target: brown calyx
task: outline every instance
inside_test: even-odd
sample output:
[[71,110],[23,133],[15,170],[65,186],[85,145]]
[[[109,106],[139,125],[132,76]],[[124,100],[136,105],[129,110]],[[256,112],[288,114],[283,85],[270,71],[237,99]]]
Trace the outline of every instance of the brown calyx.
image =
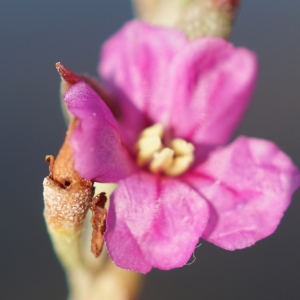
[[70,124],[65,140],[56,159],[51,155],[46,156],[46,161],[49,162],[50,175],[44,179],[44,193],[45,209],[44,214],[48,224],[54,225],[54,226],[65,230],[76,229],[81,229],[81,228],[94,193],[93,185],[92,181],[83,179],[74,168],[74,162],[72,150],[69,143],[70,135],[76,126],[77,120],[73,119]]
[[107,211],[105,208],[105,203],[106,205],[107,199],[106,194],[103,192],[94,197],[91,203],[90,208],[92,212],[91,222],[93,229],[92,233],[91,246],[91,250],[93,254],[97,257],[101,254],[104,242],[104,234],[106,230],[106,221]]
[[72,183],[76,184],[85,185],[86,181],[82,178],[74,168],[74,162],[72,150],[69,141],[70,141],[70,137],[73,131],[76,128],[78,120],[75,117],[70,123],[69,127],[66,133],[66,137],[64,142],[55,160],[53,156],[46,155],[46,161],[50,162],[49,168],[50,174],[53,180],[63,188],[69,187]]

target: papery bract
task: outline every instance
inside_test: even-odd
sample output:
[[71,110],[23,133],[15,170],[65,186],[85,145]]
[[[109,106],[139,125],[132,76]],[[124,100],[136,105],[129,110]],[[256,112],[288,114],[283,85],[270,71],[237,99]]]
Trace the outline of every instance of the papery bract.
[[[242,48],[236,48],[220,38],[202,38],[189,43],[179,31],[152,26],[136,21],[128,24],[104,44],[99,71],[106,88],[113,97],[115,116],[101,98],[84,82],[77,83],[66,93],[64,98],[70,111],[80,121],[72,136],[71,143],[74,153],[76,170],[85,178],[103,182],[120,182],[112,196],[107,218],[106,245],[111,258],[120,267],[144,273],[153,267],[168,269],[184,265],[190,257],[200,237],[226,249],[232,250],[247,247],[274,232],[300,181],[299,173],[289,158],[272,143],[264,140],[241,137],[225,147],[247,107],[256,77],[256,59],[254,53]],[[173,139],[181,138],[195,149],[193,159],[194,163],[174,178],[168,177],[166,171],[150,172],[145,165],[139,166],[136,162],[136,145],[144,129],[159,122],[164,129],[163,143],[168,147]]]

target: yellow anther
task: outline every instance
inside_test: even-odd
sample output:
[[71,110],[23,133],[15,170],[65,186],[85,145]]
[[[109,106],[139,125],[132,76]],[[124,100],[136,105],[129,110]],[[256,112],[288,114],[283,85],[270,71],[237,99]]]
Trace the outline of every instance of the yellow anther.
[[174,151],[176,155],[186,155],[191,154],[193,153],[195,148],[194,148],[193,144],[187,142],[183,139],[179,138],[176,138],[171,141],[171,147]]
[[171,147],[165,147],[162,142],[164,131],[162,124],[155,124],[141,131],[140,137],[136,145],[137,153],[137,164],[142,167],[147,166],[151,172],[156,173],[161,172],[168,176],[174,177],[183,174],[191,166],[194,161],[194,145],[180,138],[173,139],[169,145]]
[[155,153],[149,167],[150,171],[155,173],[156,172],[163,170],[170,167],[171,166],[173,162],[174,152],[172,149],[166,147],[159,152]]
[[140,138],[137,143],[137,148],[140,150],[144,150],[149,149],[152,153],[152,150],[155,151],[159,150],[162,145],[161,139],[157,136],[146,136]]
[[161,139],[157,136],[146,136],[140,138],[136,146],[138,151],[137,162],[139,166],[141,166],[147,164],[151,159],[154,153],[158,151],[162,148],[162,144]]
[[175,158],[172,165],[169,168],[165,169],[164,168],[164,173],[169,176],[173,177],[178,176],[184,173],[190,167],[194,160],[194,155],[192,154],[187,154],[189,155],[179,156],[175,157]]
[[140,135],[141,137],[148,136],[157,136],[161,139],[163,135],[163,126],[161,124],[157,123],[143,130]]

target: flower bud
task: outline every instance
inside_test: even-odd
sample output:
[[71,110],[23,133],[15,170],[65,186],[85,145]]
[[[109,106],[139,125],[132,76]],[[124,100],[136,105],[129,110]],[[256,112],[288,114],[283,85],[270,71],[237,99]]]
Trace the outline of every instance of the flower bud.
[[240,0],[133,0],[137,16],[146,21],[152,24],[172,27],[176,27],[185,33],[188,39],[192,40],[202,36],[214,36],[218,37],[229,38],[231,32],[233,19]]

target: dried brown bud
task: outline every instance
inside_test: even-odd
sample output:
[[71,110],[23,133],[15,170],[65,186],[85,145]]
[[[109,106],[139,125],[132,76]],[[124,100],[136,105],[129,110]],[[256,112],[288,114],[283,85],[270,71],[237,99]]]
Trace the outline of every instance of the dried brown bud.
[[91,250],[95,257],[98,257],[101,253],[103,247],[104,241],[104,234],[106,230],[106,220],[107,210],[105,209],[105,205],[107,201],[107,198],[105,193],[103,192],[94,197],[91,203],[90,208],[92,212],[92,214],[91,223],[93,228],[91,244]]
[[46,156],[46,160],[50,163],[49,169],[50,175],[44,179],[44,196],[45,206],[44,215],[48,225],[53,226],[57,229],[68,231],[77,230],[81,230],[86,214],[93,196],[94,191],[92,182],[84,179],[75,171],[72,151],[69,142],[69,137],[77,123],[75,118],[70,124],[65,141],[55,161],[53,156]]

